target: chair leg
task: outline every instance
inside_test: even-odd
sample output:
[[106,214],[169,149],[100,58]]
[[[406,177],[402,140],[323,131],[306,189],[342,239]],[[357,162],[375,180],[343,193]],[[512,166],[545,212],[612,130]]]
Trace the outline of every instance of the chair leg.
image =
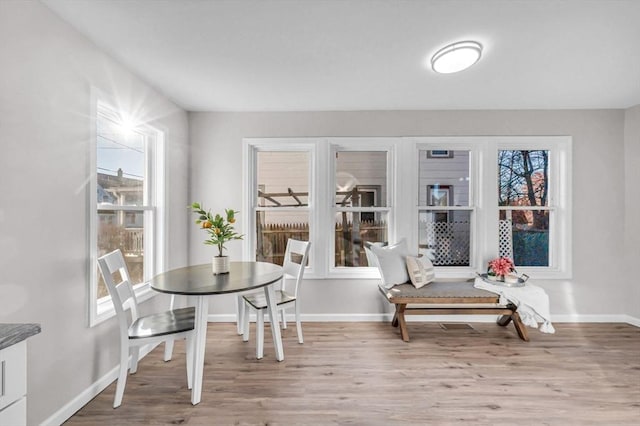
[[169,339],[165,341],[164,360],[166,362],[171,360],[172,358],[173,349],[174,345],[174,339]]
[[121,405],[127,378],[128,365],[129,361],[129,349],[128,345],[121,344],[120,363],[119,373],[117,381],[116,389],[114,399],[113,408],[117,408]]
[[193,367],[193,356],[194,350],[195,336],[193,333],[187,337],[185,342],[186,346],[186,361],[187,377],[188,389],[192,389]]
[[295,305],[295,313],[296,325],[297,331],[298,341],[301,345],[303,343],[303,339],[302,328],[300,317],[300,310],[299,305],[296,300]]
[[131,364],[130,373],[134,375],[137,371],[138,364],[139,358],[139,348],[140,347],[136,346],[135,347],[131,347]]
[[[249,320],[250,312],[251,310],[249,306],[244,306],[243,309],[243,341],[246,342],[249,340],[250,330]],[[244,300],[243,303],[244,305]]]
[[242,295],[238,295],[236,300],[237,306],[236,305],[237,310],[236,314],[237,330],[237,335],[242,335],[244,331],[243,326],[244,328],[244,312],[246,308]]
[[261,310],[257,310],[256,335],[256,355],[257,359],[262,359],[264,350],[263,345],[264,347],[264,310],[260,309]]
[[281,309],[281,313],[282,323],[282,328],[285,329],[287,328],[287,324],[286,320],[285,309]]
[[[169,340],[165,341],[164,360],[166,362],[171,360],[172,358],[173,351],[174,345],[174,339],[167,339]],[[171,295],[169,307],[169,310],[174,310],[176,305],[176,295]]]

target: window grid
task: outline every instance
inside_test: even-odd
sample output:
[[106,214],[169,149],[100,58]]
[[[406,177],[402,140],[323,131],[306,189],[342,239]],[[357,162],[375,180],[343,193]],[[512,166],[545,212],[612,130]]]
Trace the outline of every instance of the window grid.
[[161,132],[145,125],[130,129],[125,129],[121,117],[125,115],[110,104],[94,95],[96,99],[95,120],[95,136],[92,146],[90,161],[94,174],[90,186],[90,258],[89,325],[93,326],[114,315],[113,306],[97,266],[97,258],[119,247],[123,252],[139,301],[148,299],[152,294],[145,283],[155,274],[156,268],[162,266],[162,238],[157,237],[164,232],[158,222],[158,202],[164,198],[158,195],[162,190],[164,175],[160,145],[162,141]]
[[[309,201],[310,220],[317,231],[311,238],[316,255],[306,278],[373,278],[379,275],[371,268],[349,267],[334,267],[335,251],[334,229],[336,215],[370,213],[386,215],[388,220],[387,239],[391,244],[405,237],[411,251],[419,249],[419,218],[423,215],[444,212],[450,215],[466,215],[469,228],[468,234],[469,260],[467,266],[457,265],[437,268],[439,277],[446,278],[472,277],[486,269],[486,262],[501,253],[499,226],[500,212],[526,210],[550,211],[550,226],[552,230],[549,241],[549,267],[520,267],[517,272],[526,273],[535,278],[565,278],[571,276],[571,229],[568,219],[571,213],[571,136],[497,136],[493,137],[463,137],[301,138],[245,139],[245,177],[249,177],[247,188],[253,184],[251,165],[257,149],[287,150],[293,144],[304,145],[314,153],[312,180],[317,189]],[[496,184],[498,178],[496,160],[499,149],[548,149],[550,153],[550,175],[553,179],[548,206],[499,206]],[[385,207],[341,206],[335,203],[336,174],[335,153],[344,151],[388,151],[387,171],[388,190]],[[468,199],[461,205],[429,206],[416,183],[419,175],[419,166],[415,160],[417,155],[426,150],[439,152],[447,150],[448,156],[430,156],[436,161],[451,161],[459,150],[469,152]],[[248,220],[259,208],[252,205],[247,216]],[[251,204],[252,197],[244,198]]]

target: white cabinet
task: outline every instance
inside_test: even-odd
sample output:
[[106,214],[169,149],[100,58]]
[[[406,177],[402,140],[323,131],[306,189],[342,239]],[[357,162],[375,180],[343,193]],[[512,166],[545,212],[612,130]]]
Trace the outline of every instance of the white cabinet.
[[26,425],[26,391],[27,387],[26,376],[26,357],[27,353],[26,346],[27,342],[24,340],[0,351],[0,426],[17,426]]

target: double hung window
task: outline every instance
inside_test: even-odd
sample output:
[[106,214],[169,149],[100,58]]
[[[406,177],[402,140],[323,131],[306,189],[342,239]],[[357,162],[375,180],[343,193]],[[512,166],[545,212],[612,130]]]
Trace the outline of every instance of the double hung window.
[[255,260],[279,264],[283,264],[288,238],[305,241],[309,241],[310,235],[310,202],[313,198],[313,191],[311,185],[311,151],[303,147],[296,150],[292,147],[288,147],[286,151],[267,150],[273,147],[269,147],[262,150],[255,150],[256,170],[255,191],[252,198],[255,214],[254,218],[255,230]]
[[92,150],[91,163],[94,171],[91,187],[90,209],[91,213],[90,222],[90,324],[94,324],[113,315],[113,307],[104,282],[97,266],[97,258],[117,249],[122,251],[137,295],[143,298],[150,294],[143,283],[151,278],[161,260],[158,233],[162,230],[159,223],[160,215],[157,206],[161,202],[163,185],[161,151],[161,132],[146,126],[132,127],[124,120],[120,111],[103,102],[98,102],[95,125],[96,135]]
[[550,152],[546,150],[498,150],[498,184],[499,188],[498,201],[500,221],[506,221],[510,228],[505,231],[506,236],[511,235],[513,258],[515,264],[521,266],[549,266],[549,249],[550,221],[552,213],[549,204],[549,193],[550,185],[549,162]]
[[433,262],[439,275],[454,277],[485,270],[487,261],[498,256],[512,257],[519,272],[542,278],[561,278],[570,276],[570,153],[570,137],[447,137],[441,138],[420,138],[417,142],[417,242],[419,251]]
[[435,266],[450,267],[469,267],[473,265],[472,237],[475,229],[474,220],[475,203],[472,188],[472,151],[468,149],[432,149],[430,146],[418,148],[418,251],[429,258]]
[[570,237],[571,233],[570,214],[570,176],[571,170],[569,138],[557,137],[526,138],[521,142],[506,140],[500,140],[496,145],[496,179],[498,218],[500,225],[499,245],[503,246],[506,238],[511,240],[513,258],[518,271],[545,277],[565,277],[570,275]]
[[418,253],[431,259],[440,278],[470,277],[486,269],[487,261],[499,255],[513,257],[519,272],[542,278],[564,278],[570,276],[571,254],[570,197],[571,137],[434,137],[245,139],[245,188],[249,188],[244,209],[251,237],[245,240],[245,252],[248,258],[279,263],[288,237],[312,241],[307,278],[343,277],[364,278],[377,276],[377,270],[371,267],[364,248],[366,242],[394,242],[406,237],[411,253]]
[[335,230],[333,243],[334,251],[332,266],[336,268],[353,267],[369,267],[364,245],[367,242],[384,242],[388,240],[388,225],[390,208],[387,198],[389,194],[388,185],[388,172],[389,154],[387,150],[376,151],[372,150],[361,151],[357,150],[348,150],[346,146],[334,147],[334,201]]
[[391,185],[392,145],[370,138],[306,138],[302,139],[250,139],[245,141],[245,173],[247,193],[245,211],[246,221],[249,225],[251,238],[245,240],[245,252],[250,259],[281,263],[288,238],[312,241],[305,277],[376,276],[376,271],[369,267],[364,245],[367,241],[388,242],[391,205]]

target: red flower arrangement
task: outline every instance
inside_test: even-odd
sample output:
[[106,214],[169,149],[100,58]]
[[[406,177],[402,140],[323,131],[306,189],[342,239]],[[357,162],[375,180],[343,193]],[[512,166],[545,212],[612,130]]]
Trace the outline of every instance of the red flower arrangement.
[[487,271],[489,275],[505,276],[512,272],[515,272],[515,266],[512,260],[506,257],[499,257],[489,262]]

